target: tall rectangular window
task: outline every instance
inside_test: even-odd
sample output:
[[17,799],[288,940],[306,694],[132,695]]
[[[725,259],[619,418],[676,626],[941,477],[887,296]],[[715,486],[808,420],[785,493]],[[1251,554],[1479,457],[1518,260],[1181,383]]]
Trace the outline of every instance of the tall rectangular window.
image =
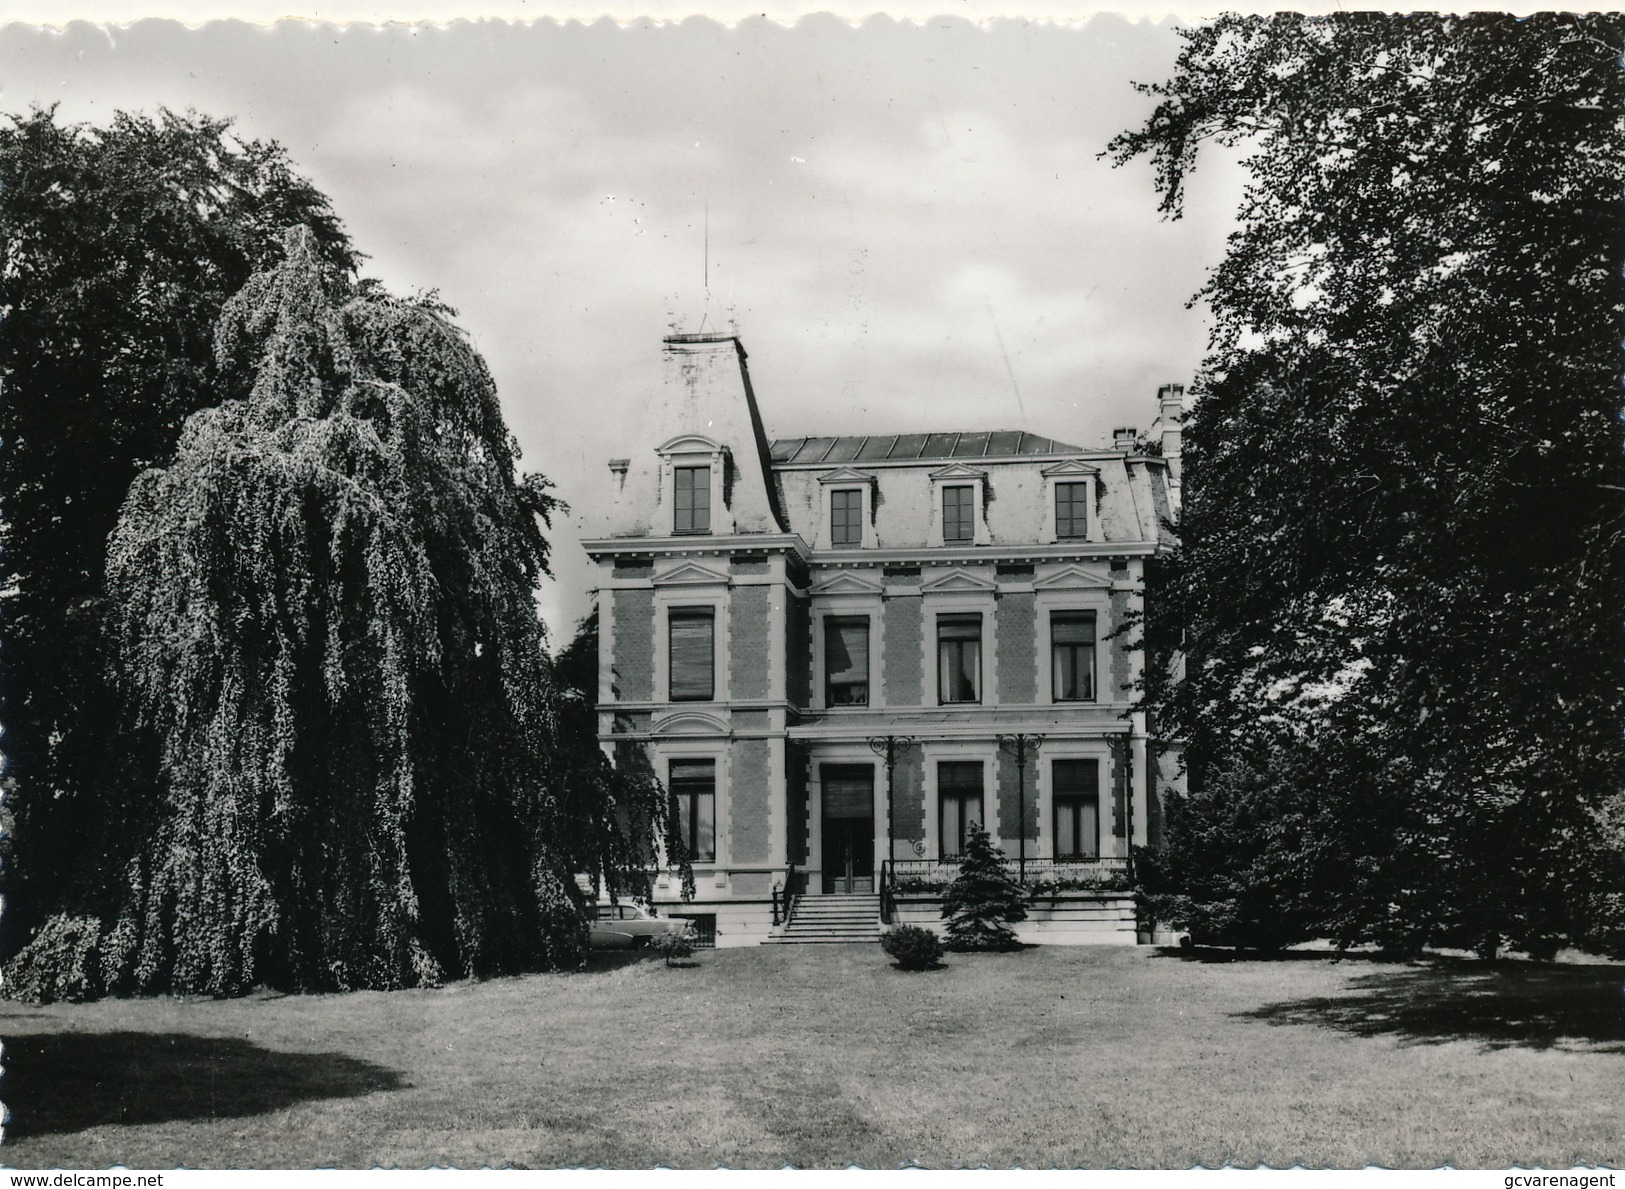
[[1097,858],[1099,850],[1099,763],[1092,759],[1079,760],[1055,760],[1052,765],[1055,842],[1055,857],[1065,859]]
[[714,698],[714,609],[709,607],[673,608],[669,615],[670,701],[708,701]]
[[1095,646],[1096,642],[1095,613],[1091,611],[1052,612],[1051,619],[1052,668],[1053,699],[1058,702],[1094,700]]
[[856,547],[862,544],[862,491],[858,489],[831,490],[831,543],[837,547]]
[[982,617],[978,614],[938,616],[937,623],[939,654],[939,703],[976,703],[980,701],[980,653]]
[[968,543],[974,540],[974,521],[973,498],[975,490],[973,486],[957,486],[946,486],[942,489],[943,507],[943,540],[947,543]]
[[1059,539],[1083,539],[1087,537],[1087,516],[1088,484],[1083,482],[1060,482],[1055,485],[1056,510],[1056,534]]
[[675,520],[674,529],[676,533],[708,533],[710,529],[710,466],[674,467],[675,485]]
[[982,823],[983,765],[976,761],[951,761],[938,764],[939,820],[939,855],[943,858],[955,858],[963,854],[970,827]]
[[673,759],[670,766],[668,785],[677,832],[692,862],[712,862],[716,859],[715,836],[715,804],[716,784],[714,760],[689,760]]
[[825,618],[826,705],[831,706],[868,706],[869,676],[869,620],[865,618],[831,618]]

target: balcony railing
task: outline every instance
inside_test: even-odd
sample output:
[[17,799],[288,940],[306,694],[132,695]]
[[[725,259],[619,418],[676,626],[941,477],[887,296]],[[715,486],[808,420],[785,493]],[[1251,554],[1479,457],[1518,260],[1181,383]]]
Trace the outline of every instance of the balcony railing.
[[[1076,890],[1090,891],[1097,890],[1110,891],[1127,890],[1132,880],[1130,859],[1126,857],[1105,857],[1070,859],[1027,859],[1024,864],[1015,858],[1006,857],[1001,864],[1007,873],[1034,894]],[[886,863],[883,868],[889,892],[893,895],[934,894],[943,891],[959,873],[960,862],[952,860],[904,859]]]

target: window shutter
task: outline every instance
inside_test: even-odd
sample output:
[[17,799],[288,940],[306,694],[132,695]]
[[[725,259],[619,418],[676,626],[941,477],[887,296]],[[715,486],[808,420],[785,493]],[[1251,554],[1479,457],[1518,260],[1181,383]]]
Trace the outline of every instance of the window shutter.
[[[696,781],[704,786],[701,791],[710,791],[714,788],[715,778],[715,761],[710,759],[697,760],[674,759],[670,761],[670,781],[674,787],[681,784],[686,785]],[[682,791],[696,791],[691,788],[686,788]]]
[[866,682],[868,678],[868,649],[869,627],[867,619],[826,620],[826,667],[831,682]]
[[1095,641],[1095,617],[1093,612],[1056,613],[1052,617],[1051,631],[1053,643],[1059,645],[1093,645]]
[[1056,760],[1053,765],[1054,793],[1056,797],[1098,796],[1099,776],[1099,762],[1092,759],[1075,760]]
[[822,809],[824,817],[830,819],[868,819],[874,815],[873,775],[871,770],[865,770],[861,773],[831,771],[826,768],[822,774]]
[[692,608],[672,611],[670,615],[670,700],[711,700],[714,696],[714,611],[710,608]]
[[983,786],[983,764],[974,761],[968,762],[953,761],[940,763],[938,769],[938,787],[940,793],[963,794],[981,794]]

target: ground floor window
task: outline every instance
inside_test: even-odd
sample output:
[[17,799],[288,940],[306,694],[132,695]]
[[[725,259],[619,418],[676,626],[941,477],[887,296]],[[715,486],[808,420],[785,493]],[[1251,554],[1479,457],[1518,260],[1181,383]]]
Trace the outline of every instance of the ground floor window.
[[938,764],[938,784],[940,815],[939,855],[945,859],[957,858],[963,853],[971,826],[981,824],[983,812],[983,764],[978,761],[945,761]]
[[673,759],[670,764],[668,787],[671,794],[673,814],[679,836],[692,862],[714,862],[716,857],[715,840],[715,815],[716,793],[715,760]]
[[1099,849],[1099,761],[1094,759],[1056,759],[1052,768],[1054,799],[1055,857],[1063,859],[1097,858]]

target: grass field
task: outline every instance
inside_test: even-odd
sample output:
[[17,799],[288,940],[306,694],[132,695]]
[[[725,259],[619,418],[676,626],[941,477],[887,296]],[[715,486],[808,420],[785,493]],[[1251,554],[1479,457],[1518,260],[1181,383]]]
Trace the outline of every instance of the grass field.
[[875,946],[707,951],[686,968],[604,957],[584,974],[528,976],[423,992],[0,1008],[7,1072],[0,1091],[13,1113],[0,1160],[11,1167],[281,1167],[398,1165],[819,1166],[1186,1166],[1195,1163],[1500,1167],[1625,1162],[1625,965],[1485,966],[1443,959],[1412,965],[1305,954],[1267,962],[1120,948],[1042,948],[1009,955],[950,956],[947,968],[914,976],[892,969]]

